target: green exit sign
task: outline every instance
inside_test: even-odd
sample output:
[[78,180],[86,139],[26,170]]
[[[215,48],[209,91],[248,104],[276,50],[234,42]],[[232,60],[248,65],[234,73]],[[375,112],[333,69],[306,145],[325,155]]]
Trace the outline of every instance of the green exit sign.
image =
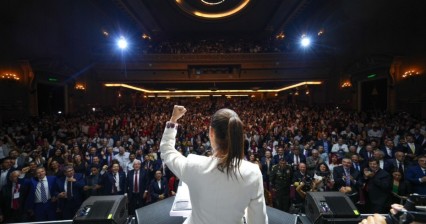
[[371,74],[366,77],[368,78],[373,78],[377,76],[376,74]]
[[58,82],[58,79],[56,78],[48,78],[48,81],[51,82]]

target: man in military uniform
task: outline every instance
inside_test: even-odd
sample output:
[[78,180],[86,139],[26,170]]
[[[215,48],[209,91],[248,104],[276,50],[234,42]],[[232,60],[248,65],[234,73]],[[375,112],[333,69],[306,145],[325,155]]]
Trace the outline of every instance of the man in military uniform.
[[278,164],[274,165],[270,174],[270,177],[272,189],[275,193],[274,202],[274,207],[283,211],[288,212],[290,205],[290,187],[292,179],[293,172],[291,167],[286,162],[284,158],[280,159]]

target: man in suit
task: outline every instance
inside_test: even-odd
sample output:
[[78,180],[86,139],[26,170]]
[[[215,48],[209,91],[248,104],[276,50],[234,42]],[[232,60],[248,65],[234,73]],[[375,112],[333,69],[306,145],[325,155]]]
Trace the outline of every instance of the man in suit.
[[129,171],[127,174],[127,192],[129,200],[129,212],[130,214],[134,214],[135,210],[143,206],[144,204],[144,198],[145,200],[148,192],[148,181],[147,174],[145,170],[141,169],[141,161],[136,159],[133,162],[133,170]]
[[22,169],[22,173],[19,179],[19,184],[29,187],[29,193],[26,199],[25,207],[28,209],[29,214],[35,216],[35,221],[49,221],[56,220],[56,204],[57,198],[54,196],[57,191],[56,186],[56,182],[57,178],[54,176],[46,176],[46,171],[44,167],[37,167],[36,172],[36,178],[24,179],[24,175],[30,170],[29,166]]
[[113,163],[112,167],[110,172],[106,172],[103,176],[102,178],[101,185],[103,187],[104,191],[104,195],[122,195],[125,193],[126,189],[126,177],[124,172],[120,171],[120,165],[117,163]]
[[379,161],[379,167],[384,170],[388,173],[392,173],[392,166],[389,162],[389,161],[385,159],[385,153],[382,151],[378,149],[376,150],[374,150],[373,155],[374,159],[375,159]]
[[279,147],[277,151],[277,155],[273,156],[273,161],[274,159],[273,163],[275,164],[278,164],[281,159],[284,158],[285,158],[284,151],[285,150],[281,147]]
[[[353,166],[352,168],[352,163],[351,159],[347,158],[343,158],[342,161],[342,166],[338,166],[333,169],[333,177],[335,182],[334,186],[335,190],[339,190],[343,187],[350,187],[351,191],[350,192],[344,191],[349,194],[358,193],[359,189],[362,185],[362,183],[360,178],[360,174]],[[357,198],[350,198],[353,199],[355,203],[357,202]]]
[[16,222],[20,222],[27,221],[25,215],[26,213],[24,209],[24,205],[26,193],[25,189],[22,185],[18,183],[18,178],[21,173],[19,170],[14,170],[10,175],[10,182],[5,186],[3,188],[0,192],[0,198],[1,196],[0,205],[0,209],[3,214],[1,214],[3,221],[7,223]]
[[104,165],[106,165],[111,166],[115,156],[117,153],[113,151],[113,147],[111,146],[109,147],[107,147],[107,149],[105,153],[104,152],[103,157]]
[[383,151],[383,152],[385,156],[384,158],[386,159],[390,159],[395,158],[396,147],[395,149],[394,144],[392,140],[391,139],[387,139],[386,141],[385,139],[385,146],[380,149]]
[[308,171],[313,177],[314,172],[318,165],[319,164],[324,162],[322,158],[321,158],[319,153],[318,150],[314,149],[313,151],[312,149],[312,155],[306,158],[306,163],[308,170]]
[[388,173],[379,167],[379,161],[375,159],[371,159],[369,162],[369,169],[364,170],[364,177],[366,180],[366,187],[368,203],[367,204],[369,207],[369,213],[386,213],[386,203],[388,200],[392,187],[392,178],[389,173]]
[[168,185],[166,181],[162,178],[162,174],[161,170],[157,170],[155,173],[155,179],[151,181],[149,190],[150,192],[151,198],[151,202],[155,202],[161,200],[162,200],[168,197]]
[[13,165],[11,161],[10,157],[6,157],[2,160],[1,164],[0,175],[0,190],[9,183],[10,179],[9,178],[12,171],[14,170],[12,166]]
[[57,188],[59,193],[57,194],[58,202],[58,208],[61,210],[63,219],[72,219],[81,205],[83,201],[83,194],[82,190],[84,186],[84,182],[83,175],[79,173],[75,173],[75,169],[71,166],[67,166],[64,170],[64,176],[57,180]]
[[426,195],[426,155],[423,155],[418,158],[418,165],[414,166],[411,167],[406,170],[406,176],[405,174],[406,180],[408,180],[412,185],[413,189],[413,193],[417,193],[421,195]]
[[393,171],[397,170],[400,172],[401,176],[401,180],[404,180],[405,178],[405,172],[409,166],[409,164],[405,159],[405,155],[403,152],[399,151],[395,152],[395,158],[389,159],[388,162],[391,166],[392,167],[391,170]]
[[326,133],[323,133],[321,137],[322,138],[318,140],[315,145],[317,149],[319,145],[320,146],[323,146],[324,150],[324,154],[325,153],[328,155],[331,151],[332,146],[331,141],[328,140],[327,135]]
[[368,161],[373,158],[373,149],[372,145],[368,144],[364,149],[361,149],[359,153],[363,160],[364,162],[365,160],[365,164],[368,164]]
[[292,146],[291,145],[292,151],[287,157],[286,160],[288,164],[292,165],[294,170],[297,170],[300,163],[306,163],[306,159],[304,155],[302,154],[300,154],[300,148]]
[[261,170],[263,178],[264,183],[266,183],[266,187],[269,191],[270,180],[270,176],[273,165],[275,164],[273,158],[271,157],[271,153],[270,151],[266,151],[265,154],[265,156],[261,158]]
[[420,145],[416,144],[414,141],[414,137],[410,135],[409,135],[407,136],[406,137],[406,142],[401,142],[404,144],[400,145],[400,147],[405,154],[406,152],[406,159],[409,161],[413,161],[419,156],[422,154],[422,150]]

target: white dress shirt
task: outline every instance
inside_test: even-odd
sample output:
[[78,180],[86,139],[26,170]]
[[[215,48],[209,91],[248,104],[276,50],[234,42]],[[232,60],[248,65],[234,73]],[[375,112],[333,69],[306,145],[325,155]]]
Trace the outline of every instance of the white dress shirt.
[[47,198],[49,200],[51,197],[49,189],[49,185],[47,179],[47,177],[44,177],[43,179],[38,182],[35,193],[35,203],[40,203],[42,202],[41,195],[41,182],[43,182]]
[[206,224],[241,223],[246,210],[246,220],[248,224],[259,224],[268,223],[268,218],[266,212],[262,175],[258,165],[242,160],[239,169],[241,173],[237,173],[238,179],[235,176],[229,177],[217,168],[218,158],[201,156],[191,154],[186,158],[175,149],[175,138],[177,131],[175,128],[166,128],[163,135],[160,146],[161,156],[167,166],[179,179],[187,184],[189,189],[191,199],[192,207],[192,214],[185,220],[184,224]]

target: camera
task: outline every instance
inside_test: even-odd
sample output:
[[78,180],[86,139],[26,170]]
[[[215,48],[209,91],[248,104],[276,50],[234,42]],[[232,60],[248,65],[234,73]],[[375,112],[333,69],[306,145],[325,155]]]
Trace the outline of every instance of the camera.
[[388,224],[394,224],[399,223],[408,224],[413,222],[426,223],[426,195],[412,194],[411,194],[404,205],[404,210],[399,211],[397,214],[390,214],[390,219],[386,220]]

